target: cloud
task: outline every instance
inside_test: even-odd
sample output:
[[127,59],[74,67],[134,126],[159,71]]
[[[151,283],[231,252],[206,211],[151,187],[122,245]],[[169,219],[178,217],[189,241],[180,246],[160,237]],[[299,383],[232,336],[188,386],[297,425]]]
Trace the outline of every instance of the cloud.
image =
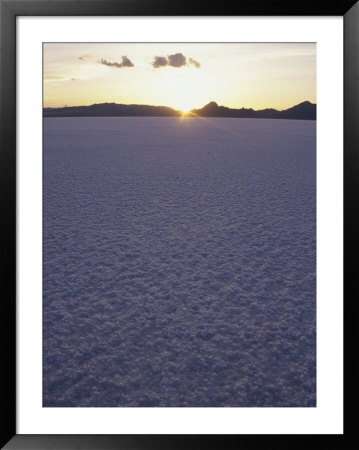
[[[181,53],[177,53],[175,54],[166,56],[155,56],[151,64],[154,68],[158,68],[168,66],[179,68],[188,65],[186,57]],[[189,58],[188,62],[196,67],[196,68],[200,68],[200,63],[191,58]]]
[[127,56],[122,56],[122,62],[110,62],[103,58],[101,59],[100,63],[109,67],[119,68],[128,67],[134,67],[134,65],[131,61]]
[[166,57],[159,56],[155,56],[154,59],[151,64],[155,68],[163,67],[167,65],[168,64],[167,59]]
[[196,68],[200,68],[201,66],[201,64],[195,60],[191,58],[189,58],[189,60],[190,64],[194,65]]
[[78,57],[78,59],[82,61],[83,61],[91,57],[91,55],[89,54],[85,54]]
[[186,65],[186,57],[181,53],[176,53],[176,54],[168,56],[168,65],[172,66],[173,67],[181,67]]

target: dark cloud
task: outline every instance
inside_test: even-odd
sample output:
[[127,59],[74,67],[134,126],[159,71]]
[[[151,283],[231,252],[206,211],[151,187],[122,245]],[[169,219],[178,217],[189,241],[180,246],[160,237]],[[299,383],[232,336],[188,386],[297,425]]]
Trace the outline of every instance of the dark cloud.
[[163,67],[167,65],[168,64],[167,59],[166,57],[159,56],[155,56],[151,64],[155,68]]
[[78,59],[82,61],[83,61],[91,57],[91,55],[89,54],[85,54],[78,57]]
[[201,67],[200,63],[195,60],[191,58],[189,58],[189,60],[190,64],[194,65],[196,68],[200,68]]
[[172,66],[173,67],[181,67],[186,65],[186,57],[181,53],[176,53],[176,54],[168,56],[168,65]]
[[[185,56],[181,53],[177,53],[175,54],[166,56],[155,56],[151,64],[154,68],[158,68],[168,66],[179,68],[187,65],[187,60]],[[197,68],[201,67],[200,66],[200,63],[191,58],[188,59],[189,63],[193,65]]]
[[127,56],[121,56],[122,62],[110,62],[105,59],[102,58],[100,62],[102,64],[111,67],[117,68],[130,67],[134,67],[134,65],[131,61]]

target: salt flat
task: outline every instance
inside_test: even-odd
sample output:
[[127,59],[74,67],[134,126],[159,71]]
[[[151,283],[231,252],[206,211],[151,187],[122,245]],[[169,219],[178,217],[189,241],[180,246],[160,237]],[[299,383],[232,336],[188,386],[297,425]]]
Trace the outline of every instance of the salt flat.
[[316,121],[245,119],[151,118],[49,118],[44,120],[44,255],[43,346],[44,406],[146,406],[179,407],[316,406]]

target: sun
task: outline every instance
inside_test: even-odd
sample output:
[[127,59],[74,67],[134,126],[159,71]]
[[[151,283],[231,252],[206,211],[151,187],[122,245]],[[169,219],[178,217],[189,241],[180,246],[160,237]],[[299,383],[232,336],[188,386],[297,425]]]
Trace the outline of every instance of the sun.
[[191,108],[187,109],[182,109],[180,110],[182,114],[182,116],[185,116],[189,114],[191,110]]
[[179,93],[178,98],[174,98],[169,101],[168,103],[174,108],[180,111],[184,115],[191,111],[191,110],[195,108],[193,99],[182,94],[182,97]]
[[182,113],[183,116],[188,115],[192,110],[196,108],[194,105],[192,100],[190,98],[188,101],[185,99],[181,99],[181,101],[176,102],[174,108],[178,110]]
[[193,102],[183,100],[176,102],[176,105],[178,106],[174,107],[182,112],[182,114],[186,114],[192,110],[194,108],[193,103]]

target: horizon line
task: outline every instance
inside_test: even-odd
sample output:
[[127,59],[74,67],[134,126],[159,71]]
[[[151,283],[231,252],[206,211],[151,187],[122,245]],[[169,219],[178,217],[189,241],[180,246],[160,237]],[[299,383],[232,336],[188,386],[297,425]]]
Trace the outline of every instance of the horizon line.
[[251,107],[230,107],[223,105],[219,104],[213,100],[198,108],[193,108],[185,111],[181,109],[177,109],[173,107],[165,105],[158,105],[139,103],[128,103],[106,102],[94,103],[87,105],[75,105],[69,106],[67,105],[55,107],[47,106],[43,106],[42,109],[55,109],[74,108],[89,107],[99,105],[110,105],[133,106],[146,106],[153,107],[168,108],[173,110],[173,111],[185,113],[190,113],[191,111],[200,110],[211,104],[216,104],[217,107],[222,107],[234,110],[239,110],[244,109],[256,111],[271,110],[281,111],[285,111],[296,106],[306,103],[316,106],[316,103],[312,103],[311,101],[307,100],[302,101],[285,109],[277,109],[273,107],[267,107],[260,109],[254,109]]

